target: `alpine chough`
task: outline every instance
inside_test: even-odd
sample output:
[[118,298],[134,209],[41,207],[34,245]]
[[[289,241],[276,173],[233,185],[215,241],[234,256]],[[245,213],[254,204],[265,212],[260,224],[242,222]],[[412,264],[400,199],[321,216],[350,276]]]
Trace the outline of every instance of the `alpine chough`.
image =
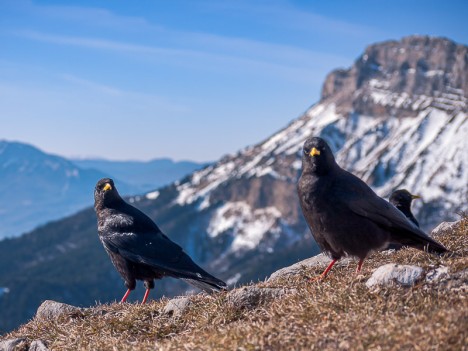
[[[400,189],[393,192],[389,198],[389,202],[393,205],[399,210],[412,222],[419,228],[419,224],[414,216],[411,211],[411,204],[413,199],[418,199],[421,197],[417,195],[413,195],[405,189]],[[404,246],[400,244],[389,244],[387,249],[398,250]]]
[[373,190],[357,177],[339,167],[328,144],[322,138],[312,137],[305,141],[303,148],[302,161],[302,173],[299,179],[297,187],[300,202],[304,216],[317,243],[324,252],[331,256],[332,261],[319,278],[324,278],[337,260],[346,255],[357,257],[359,261],[356,272],[360,271],[364,260],[371,251],[385,248],[390,243],[400,244],[439,254],[448,251],[445,247],[428,236],[411,222],[398,210],[388,202],[375,194]]
[[389,202],[393,205],[399,210],[412,222],[419,228],[419,224],[414,216],[411,211],[411,204],[414,199],[420,199],[420,196],[411,194],[410,192],[405,189],[400,189],[393,192],[389,198]]
[[154,279],[160,279],[167,276],[181,279],[196,287],[208,292],[224,290],[227,286],[224,282],[214,277],[195,264],[180,246],[170,240],[149,217],[139,210],[124,201],[119,194],[112,179],[105,178],[98,181],[94,193],[99,237],[113,264],[124,280],[128,289],[120,302],[125,302],[131,291],[135,289],[137,280],[143,280],[146,290],[142,303],[146,302],[150,289],[154,288]]

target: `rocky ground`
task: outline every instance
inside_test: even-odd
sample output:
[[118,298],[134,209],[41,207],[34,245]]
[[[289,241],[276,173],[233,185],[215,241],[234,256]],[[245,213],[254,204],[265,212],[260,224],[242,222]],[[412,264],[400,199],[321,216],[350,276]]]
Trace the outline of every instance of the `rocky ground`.
[[340,261],[325,281],[312,281],[329,262],[329,258],[319,255],[273,273],[266,281],[234,289],[228,292],[211,296],[203,294],[153,301],[146,305],[132,304],[112,304],[83,309],[53,301],[45,301],[39,308],[34,319],[13,332],[3,336],[0,342],[0,350],[240,350],[464,350],[468,344],[468,302],[466,298],[468,283],[468,217],[456,222],[442,224],[431,233],[453,252],[449,255],[438,257],[412,249],[376,253],[367,260],[362,274],[355,275],[356,262],[350,259]]

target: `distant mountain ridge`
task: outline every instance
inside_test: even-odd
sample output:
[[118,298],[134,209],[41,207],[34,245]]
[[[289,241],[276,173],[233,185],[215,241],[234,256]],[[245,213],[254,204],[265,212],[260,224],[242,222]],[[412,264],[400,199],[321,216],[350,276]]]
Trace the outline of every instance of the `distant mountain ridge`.
[[[61,157],[45,153],[33,146],[24,143],[0,140],[0,239],[6,236],[18,235],[48,221],[58,219],[71,214],[82,208],[91,204],[93,200],[93,190],[96,180],[108,175],[96,170],[83,170],[71,162]],[[122,192],[134,191],[130,186],[122,182]]]
[[[318,251],[301,213],[296,191],[296,182],[301,169],[301,150],[304,139],[313,135],[321,136],[329,142],[340,165],[363,179],[385,198],[396,188],[405,188],[423,197],[423,201],[415,204],[415,215],[426,230],[443,221],[457,218],[456,212],[466,210],[468,163],[465,138],[468,133],[466,82],[468,78],[468,47],[442,38],[413,36],[400,40],[371,45],[350,69],[334,71],[326,79],[321,100],[284,128],[260,143],[247,147],[172,184],[142,196],[133,196],[128,200],[157,221],[159,227],[190,254],[197,263],[231,284],[241,283],[263,278],[275,270],[313,255]],[[0,272],[0,286],[8,287],[11,293],[0,297],[0,322],[0,328],[8,328],[31,315],[41,300],[49,298],[69,303],[86,305],[119,298],[125,288],[97,240],[96,221],[91,208],[80,213],[44,227],[21,238],[0,243],[0,267],[4,267],[15,252],[17,262],[11,270]],[[154,296],[181,294],[187,290],[187,286],[170,280],[157,282]],[[439,55],[431,56],[436,50],[444,50]],[[141,291],[134,294],[134,298],[141,297]],[[440,74],[427,73],[444,69]]]
[[140,192],[145,192],[163,186],[167,185],[191,173],[197,169],[202,168],[208,164],[189,161],[177,161],[167,158],[160,158],[147,161],[117,161],[102,159],[72,159],[71,161],[79,167],[83,169],[94,169],[109,174],[118,179],[132,186],[136,189],[135,193]]
[[143,193],[177,179],[204,165],[193,162],[174,162],[169,159],[164,159],[147,162],[92,160],[71,161],[62,157],[46,153],[31,145],[19,142],[0,140],[0,239],[9,236],[18,236],[52,220],[57,220],[93,204],[93,189],[98,179],[105,177],[114,177],[118,182],[120,192],[125,195]]

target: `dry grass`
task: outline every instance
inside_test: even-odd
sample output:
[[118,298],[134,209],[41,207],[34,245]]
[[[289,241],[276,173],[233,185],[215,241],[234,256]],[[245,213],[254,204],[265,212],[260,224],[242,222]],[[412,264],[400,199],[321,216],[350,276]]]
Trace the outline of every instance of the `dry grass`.
[[466,295],[466,280],[450,286],[450,282],[434,284],[422,282],[412,288],[394,287],[382,289],[378,292],[370,292],[364,284],[371,274],[372,270],[383,264],[393,262],[418,265],[427,269],[443,265],[448,266],[451,277],[468,268],[468,220],[466,217],[458,229],[437,238],[457,255],[450,257],[437,257],[411,249],[405,249],[390,255],[386,253],[375,254],[366,261],[364,275],[354,276],[355,265],[334,268],[326,281],[309,283],[307,279],[320,273],[320,268],[304,270],[303,274],[269,283],[259,283],[258,287],[281,287],[296,288],[295,292],[253,310],[240,310],[227,303],[227,294],[219,294],[213,297],[198,295],[192,297],[192,304],[187,312],[180,318],[173,318],[162,313],[166,300],[154,301],[144,306],[132,304],[101,305],[87,311],[83,317],[69,320],[64,317],[53,321],[32,321],[2,338],[22,337],[45,340],[51,350],[281,350],[468,350],[468,305]]

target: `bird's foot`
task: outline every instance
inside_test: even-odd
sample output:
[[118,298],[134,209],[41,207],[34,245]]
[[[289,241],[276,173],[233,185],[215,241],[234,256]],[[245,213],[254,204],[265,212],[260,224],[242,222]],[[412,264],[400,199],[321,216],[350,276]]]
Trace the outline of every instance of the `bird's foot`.
[[310,279],[311,282],[320,281],[325,279],[328,273],[332,268],[335,263],[336,263],[338,259],[333,259],[325,270],[320,276]]
[[323,281],[326,277],[326,275],[322,274],[321,275],[311,278],[308,279],[308,281],[312,283],[312,282],[316,282]]

